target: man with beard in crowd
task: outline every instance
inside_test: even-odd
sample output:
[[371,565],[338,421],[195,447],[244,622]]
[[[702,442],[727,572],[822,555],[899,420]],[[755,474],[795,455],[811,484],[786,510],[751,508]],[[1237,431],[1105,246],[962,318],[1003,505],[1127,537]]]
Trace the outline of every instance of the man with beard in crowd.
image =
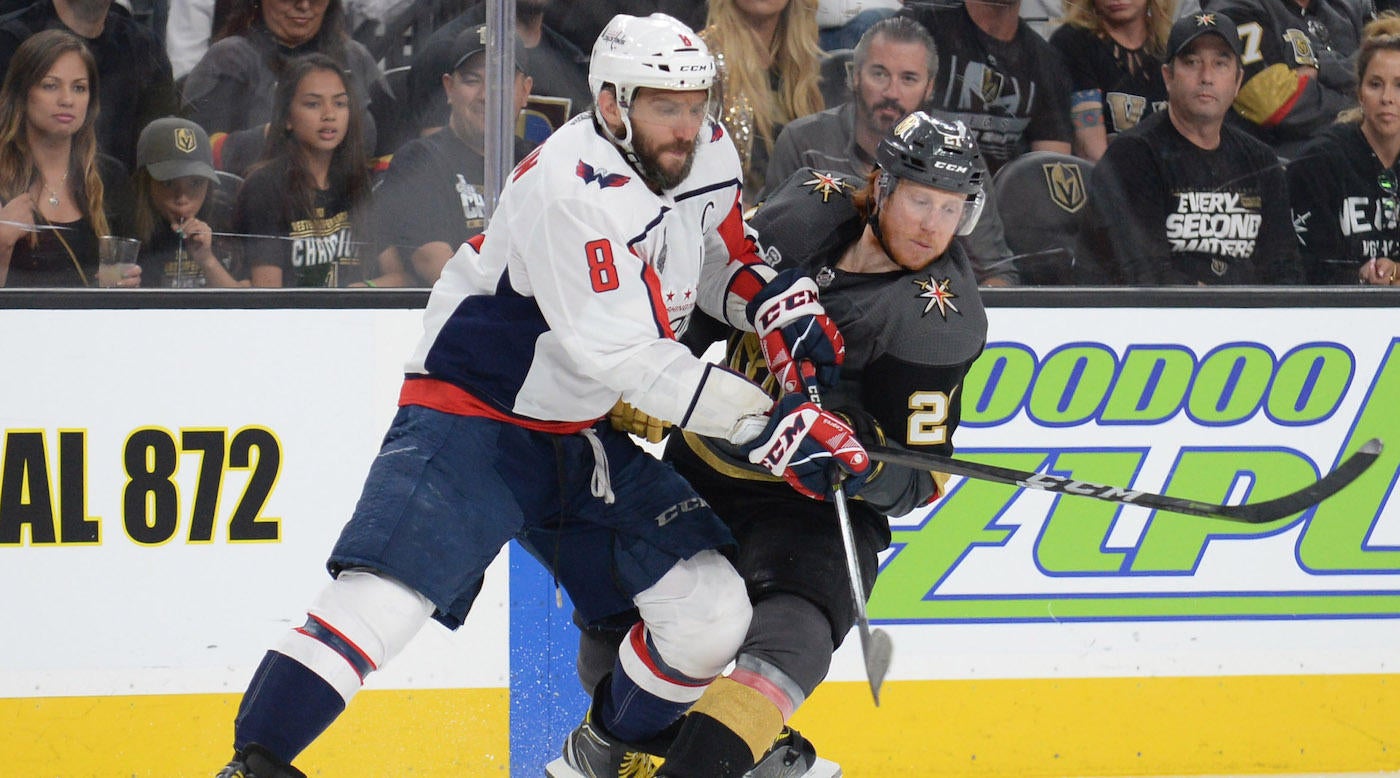
[[[842,105],[792,121],[779,133],[766,171],[767,195],[779,188],[790,175],[804,167],[843,174],[862,180],[873,169],[876,147],[898,122],[929,100],[938,70],[938,49],[927,31],[911,18],[895,17],[882,20],[866,30],[854,50],[849,81],[851,99]],[[1011,254],[990,185],[986,187],[986,208],[970,236],[956,238],[970,256],[983,286],[1016,285],[1018,278],[1014,263],[1005,261]]]

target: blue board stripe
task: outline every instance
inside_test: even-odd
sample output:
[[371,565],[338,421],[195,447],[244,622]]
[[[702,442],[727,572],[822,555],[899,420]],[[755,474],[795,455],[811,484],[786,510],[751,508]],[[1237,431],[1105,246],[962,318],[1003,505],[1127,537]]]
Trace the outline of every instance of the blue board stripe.
[[589,702],[578,681],[575,666],[578,632],[571,619],[572,605],[565,594],[562,608],[556,605],[553,581],[545,569],[529,554],[513,542],[508,546],[510,578],[510,771],[512,778],[542,778],[546,764],[558,756],[565,735],[582,720]]

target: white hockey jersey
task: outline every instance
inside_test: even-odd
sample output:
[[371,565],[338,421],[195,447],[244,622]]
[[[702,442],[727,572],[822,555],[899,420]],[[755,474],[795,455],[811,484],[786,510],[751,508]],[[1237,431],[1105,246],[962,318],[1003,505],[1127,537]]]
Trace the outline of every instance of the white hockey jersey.
[[[743,306],[773,274],[757,255],[753,234],[743,222],[739,203],[740,165],[734,146],[718,123],[709,122],[701,132],[691,173],[678,187],[658,195],[650,190],[611,142],[599,134],[589,114],[582,114],[563,126],[513,170],[487,231],[462,247],[444,269],[428,300],[424,336],[407,366],[408,378],[401,401],[453,412],[494,417],[535,429],[564,432],[581,430],[606,414],[620,396],[648,414],[686,426],[699,390],[715,367],[699,360],[675,339],[697,304],[711,315],[748,330]],[[726,405],[735,416],[765,411],[765,401],[735,385],[732,373],[726,380]],[[721,427],[734,421],[714,418]]]

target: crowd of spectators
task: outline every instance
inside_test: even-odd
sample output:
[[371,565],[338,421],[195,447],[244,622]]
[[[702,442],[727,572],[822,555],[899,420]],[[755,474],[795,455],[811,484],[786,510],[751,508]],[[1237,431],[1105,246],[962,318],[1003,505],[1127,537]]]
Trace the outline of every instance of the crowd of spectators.
[[[1400,20],[1382,0],[624,0],[590,3],[516,0],[514,89],[507,102],[517,113],[516,162],[565,121],[593,107],[586,66],[594,40],[613,13],[669,13],[698,30],[721,64],[713,111],[738,146],[750,205],[802,168],[868,176],[876,141],[915,109],[958,118],[972,128],[993,175],[1015,159],[1045,160],[1046,195],[1031,192],[998,211],[994,194],[975,232],[960,239],[986,285],[1019,285],[1044,252],[1011,253],[1004,234],[1050,207],[1075,212],[1072,272],[1060,282],[1099,285],[1394,284],[1400,238]],[[0,0],[0,287],[97,286],[97,239],[111,233],[141,240],[140,264],[117,283],[130,287],[430,286],[448,259],[486,225],[485,5],[479,0],[430,0],[437,23],[413,31],[395,69],[351,34],[365,0],[187,0],[135,17],[124,0]]]

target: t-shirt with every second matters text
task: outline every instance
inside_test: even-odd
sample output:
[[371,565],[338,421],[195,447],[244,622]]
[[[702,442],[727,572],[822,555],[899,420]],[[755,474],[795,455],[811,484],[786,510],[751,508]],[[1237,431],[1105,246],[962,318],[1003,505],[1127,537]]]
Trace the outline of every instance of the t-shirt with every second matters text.
[[261,265],[277,266],[283,270],[283,287],[342,287],[362,279],[359,243],[355,236],[349,199],[339,189],[319,190],[314,197],[314,214],[285,215],[281,206],[287,178],[284,165],[273,163],[256,170],[245,182],[238,196],[235,217],[235,232],[244,235],[244,262],[250,270]]
[[1183,136],[1170,121],[1168,110],[1150,115],[1130,131],[1120,134],[1094,169],[1089,186],[1089,230],[1094,250],[1112,282],[1148,285],[1177,284],[1285,284],[1302,282],[1283,168],[1271,149],[1239,129],[1224,125],[1217,149],[1202,149]]

